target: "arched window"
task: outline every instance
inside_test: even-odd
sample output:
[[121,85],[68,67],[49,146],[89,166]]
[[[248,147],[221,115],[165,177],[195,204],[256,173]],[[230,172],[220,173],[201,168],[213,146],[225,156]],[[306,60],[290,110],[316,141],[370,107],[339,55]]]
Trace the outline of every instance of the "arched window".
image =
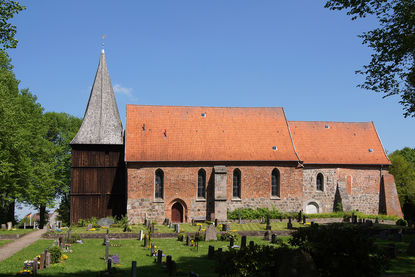
[[155,173],[155,198],[162,199],[163,199],[164,195],[164,174],[162,170],[161,169],[157,169]]
[[316,181],[316,189],[319,191],[323,191],[324,189],[324,178],[322,173],[318,173]]
[[241,198],[241,172],[239,169],[235,169],[233,173],[233,198]]
[[278,169],[274,169],[272,172],[271,181],[271,196],[276,197],[280,197],[280,174]]
[[197,193],[197,197],[200,198],[205,198],[206,178],[206,173],[204,169],[200,169],[198,172],[198,180]]

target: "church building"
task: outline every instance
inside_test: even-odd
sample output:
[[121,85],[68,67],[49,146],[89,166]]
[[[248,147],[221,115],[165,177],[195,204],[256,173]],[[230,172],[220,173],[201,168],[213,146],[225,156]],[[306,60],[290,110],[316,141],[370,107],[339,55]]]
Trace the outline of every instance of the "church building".
[[283,107],[207,107],[183,106],[126,105],[126,130],[123,129],[107,67],[104,50],[102,51],[98,68],[82,124],[72,144],[71,223],[83,218],[113,216],[126,214],[132,223],[142,223],[146,218],[160,222],[168,219],[174,222],[188,222],[194,219],[227,221],[227,211],[241,208],[274,207],[284,212],[327,213],[340,206],[346,211],[356,210],[368,214],[381,213],[402,216],[401,209],[393,177],[388,171],[391,164],[385,153],[373,122],[291,121],[287,120]]

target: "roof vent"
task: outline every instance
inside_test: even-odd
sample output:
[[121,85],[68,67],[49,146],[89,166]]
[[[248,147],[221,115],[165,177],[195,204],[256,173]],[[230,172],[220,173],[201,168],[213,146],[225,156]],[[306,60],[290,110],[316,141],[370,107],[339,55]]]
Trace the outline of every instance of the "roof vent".
[[201,113],[201,117],[205,118],[206,117],[206,113]]
[[367,150],[371,153],[373,152],[373,149],[371,148]]
[[278,150],[278,147],[276,146],[272,146],[272,148],[274,151]]
[[327,124],[325,124],[325,128],[328,129],[331,127]]

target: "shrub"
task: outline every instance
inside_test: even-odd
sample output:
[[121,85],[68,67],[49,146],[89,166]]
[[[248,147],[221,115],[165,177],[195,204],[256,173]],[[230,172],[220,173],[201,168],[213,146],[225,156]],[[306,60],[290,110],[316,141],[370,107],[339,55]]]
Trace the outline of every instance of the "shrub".
[[204,241],[205,239],[205,234],[198,232],[195,233],[194,241]]
[[184,234],[183,233],[179,233],[178,236],[178,241],[184,241]]
[[221,234],[220,235],[220,240],[223,241],[230,241],[232,237],[234,239],[234,243],[235,242],[239,240],[239,234],[235,232],[225,232]]
[[293,246],[299,247],[302,250],[310,254],[314,261],[321,276],[379,276],[386,268],[388,264],[388,260],[381,249],[374,245],[374,240],[370,235],[370,229],[365,226],[354,226],[341,224],[319,225],[315,224],[307,228],[301,228],[294,232],[289,242]]
[[408,225],[407,221],[404,219],[399,219],[396,221],[396,225],[400,226],[404,226],[404,227]]
[[60,258],[62,255],[62,251],[60,247],[56,246],[53,246],[49,248],[48,251],[50,254],[51,259],[51,263],[58,263]]

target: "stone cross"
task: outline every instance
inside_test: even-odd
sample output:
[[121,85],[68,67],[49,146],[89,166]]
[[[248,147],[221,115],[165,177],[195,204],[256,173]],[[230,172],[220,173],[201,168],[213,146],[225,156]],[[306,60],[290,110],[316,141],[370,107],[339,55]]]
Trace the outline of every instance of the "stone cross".
[[292,229],[291,217],[288,217],[287,229]]
[[110,257],[107,261],[107,271],[110,272],[111,272],[112,264],[112,260]]
[[264,234],[264,240],[269,241],[270,241],[270,232],[268,231],[267,230]]

